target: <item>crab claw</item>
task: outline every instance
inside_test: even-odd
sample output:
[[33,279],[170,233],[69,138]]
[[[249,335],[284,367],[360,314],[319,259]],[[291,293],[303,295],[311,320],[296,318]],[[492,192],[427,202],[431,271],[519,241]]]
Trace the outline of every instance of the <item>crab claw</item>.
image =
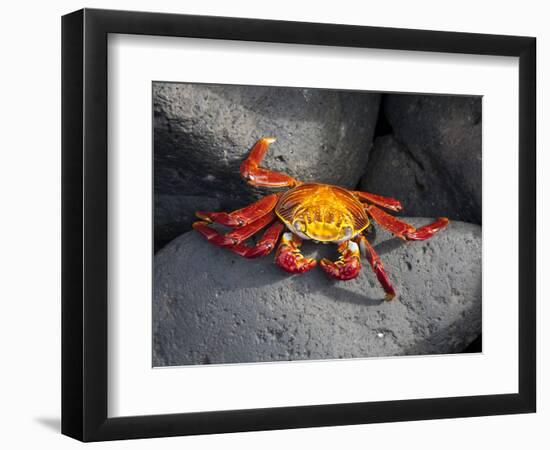
[[315,259],[303,257],[299,247],[301,246],[301,239],[297,236],[289,232],[283,234],[280,245],[279,245],[275,259],[277,264],[285,271],[292,274],[300,274],[308,271],[315,267],[317,263]]
[[361,269],[359,246],[354,241],[345,241],[338,246],[338,250],[341,255],[339,259],[335,262],[333,262],[325,258],[320,261],[321,268],[331,277],[340,280],[350,280],[357,277]]

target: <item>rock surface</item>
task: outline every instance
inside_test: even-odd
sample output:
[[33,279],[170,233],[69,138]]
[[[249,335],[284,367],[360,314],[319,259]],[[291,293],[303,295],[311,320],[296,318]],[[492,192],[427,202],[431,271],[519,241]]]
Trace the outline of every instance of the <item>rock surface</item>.
[[366,172],[361,182],[360,189],[398,198],[403,202],[405,214],[413,216],[438,215],[446,216],[452,219],[481,224],[481,206],[482,196],[481,173],[482,142],[481,137],[481,97],[419,95],[386,95],[383,104],[383,112],[393,130],[394,134],[377,138],[370,154]]
[[[154,174],[155,204],[164,203],[163,195],[206,197],[217,200],[223,209],[228,210],[244,206],[267,191],[253,189],[243,181],[239,174],[239,167],[257,139],[266,136],[277,137],[265,159],[265,166],[274,170],[283,171],[304,181],[317,181],[355,188],[362,176],[372,142],[379,107],[380,95],[368,93],[350,93],[327,90],[240,86],[207,85],[157,82],[153,84],[154,130]],[[167,215],[169,208],[162,206],[162,221],[155,210],[155,223],[178,223],[178,229],[190,229],[190,223]],[[188,217],[194,213],[194,205],[181,203],[174,213]]]
[[[425,171],[415,160],[405,146],[399,143],[392,134],[376,138],[371,152],[365,174],[361,181],[360,189],[370,192],[399,199],[403,206],[402,212],[393,214],[399,216],[444,216],[454,220],[459,220],[465,215],[460,205],[456,203],[455,196],[447,187],[448,182],[434,174],[426,175]],[[476,215],[476,220],[480,219]]]
[[[481,228],[475,225],[452,221],[448,228],[428,241],[404,243],[378,228],[369,233],[369,237],[382,259],[399,296],[391,302],[385,302],[383,293],[366,261],[359,278],[344,282],[329,280],[318,267],[301,276],[289,276],[273,263],[273,254],[257,260],[247,260],[219,247],[212,246],[194,232],[185,233],[158,252],[154,261],[153,337],[153,366],[365,357],[451,353],[464,350],[481,332]],[[304,254],[336,257],[335,247],[305,243]],[[416,226],[427,223],[428,219],[407,219]]]

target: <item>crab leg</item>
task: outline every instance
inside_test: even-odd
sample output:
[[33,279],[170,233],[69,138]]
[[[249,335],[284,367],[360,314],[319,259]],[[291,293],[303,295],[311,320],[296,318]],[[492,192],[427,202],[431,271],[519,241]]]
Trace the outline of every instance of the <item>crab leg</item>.
[[425,240],[433,236],[438,231],[446,227],[449,221],[447,218],[443,217],[439,218],[435,221],[418,229],[407,223],[394,217],[373,205],[367,205],[365,208],[368,213],[372,216],[375,221],[398,237],[404,240]]
[[230,250],[246,258],[254,258],[268,255],[273,249],[284,227],[283,223],[277,222],[269,227],[264,233],[256,245],[252,246],[247,246],[246,244],[242,243],[230,248]]
[[361,269],[359,246],[353,241],[349,240],[339,244],[338,251],[341,255],[337,261],[333,262],[325,258],[320,261],[321,268],[331,277],[340,280],[349,280],[357,277]]
[[256,142],[245,161],[241,164],[240,169],[241,176],[250,184],[254,186],[265,187],[291,187],[296,186],[301,183],[289,175],[282,173],[273,171],[259,167],[259,165],[263,159],[271,143],[275,142],[276,139],[271,137],[264,137]]
[[276,263],[284,270],[289,273],[296,274],[307,272],[317,265],[317,260],[310,258],[305,258],[301,253],[300,248],[302,241],[299,237],[289,232],[284,233],[278,248],[275,259]]
[[276,216],[272,212],[264,216],[249,224],[236,229],[226,234],[222,234],[210,226],[207,222],[199,221],[193,223],[193,228],[203,235],[209,242],[222,247],[234,247],[247,239],[273,221]]
[[231,227],[241,227],[250,223],[272,211],[275,207],[278,200],[279,194],[272,194],[262,198],[256,202],[243,208],[230,213],[222,212],[212,212],[198,211],[195,213],[197,217],[209,222],[214,222]]
[[401,211],[402,207],[401,203],[397,200],[393,198],[380,196],[381,195],[373,194],[368,192],[360,191],[353,191],[353,194],[357,196],[361,200],[365,200],[388,209],[395,211]]
[[365,255],[384,290],[386,294],[386,300],[392,300],[396,294],[382,263],[379,256],[368,241],[365,236],[361,235],[356,238],[362,251]]

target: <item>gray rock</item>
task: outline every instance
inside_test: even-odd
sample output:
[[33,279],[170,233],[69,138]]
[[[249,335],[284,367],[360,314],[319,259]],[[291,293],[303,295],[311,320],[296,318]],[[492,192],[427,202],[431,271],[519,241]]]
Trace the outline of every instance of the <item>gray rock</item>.
[[155,192],[162,194],[206,196],[219,199],[225,210],[238,207],[266,193],[246,185],[239,175],[239,167],[255,142],[262,137],[271,135],[278,141],[272,145],[265,160],[265,166],[278,171],[283,171],[304,181],[318,181],[350,187],[356,186],[363,172],[371,145],[378,112],[380,98],[379,94],[342,92],[329,90],[242,86],[207,85],[157,82],[153,84],[154,128],[154,160]]
[[154,229],[155,251],[157,251],[171,240],[184,233],[192,229],[191,224],[197,220],[195,212],[199,210],[213,211],[221,209],[221,204],[219,200],[215,198],[204,196],[176,195],[155,193],[154,198]]
[[[393,135],[385,135],[376,139],[371,153],[365,174],[361,181],[360,189],[374,193],[399,199],[403,206],[402,212],[393,214],[398,216],[402,215],[448,217],[452,220],[460,220],[464,215],[464,211],[456,202],[455,195],[447,187],[446,182],[435,174],[427,174],[406,148],[395,139]],[[469,215],[468,218],[478,220],[477,215],[475,218]]]
[[[153,362],[154,366],[366,357],[452,353],[464,350],[481,332],[481,228],[475,225],[452,221],[448,228],[428,241],[403,243],[379,228],[368,236],[380,255],[399,295],[391,302],[383,301],[384,294],[366,261],[359,278],[344,282],[331,280],[318,268],[300,276],[289,276],[274,264],[273,255],[254,260],[246,260],[224,249],[210,245],[196,233],[189,232],[172,241],[156,255],[154,262],[153,335]],[[336,258],[335,247],[305,243],[303,253]],[[416,225],[427,223],[428,219],[407,219]]]
[[481,208],[482,196],[481,173],[482,142],[481,137],[481,97],[471,97],[420,95],[386,95],[383,109],[395,135],[378,138],[370,155],[366,173],[361,182],[360,189],[399,198],[404,205],[404,214],[415,216],[443,215],[452,219],[481,224]]

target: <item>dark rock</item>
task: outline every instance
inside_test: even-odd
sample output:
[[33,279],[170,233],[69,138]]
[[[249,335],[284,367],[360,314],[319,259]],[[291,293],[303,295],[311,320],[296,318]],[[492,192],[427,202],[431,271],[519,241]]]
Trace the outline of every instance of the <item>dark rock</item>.
[[481,224],[481,206],[482,196],[481,173],[482,142],[481,137],[481,97],[469,97],[421,95],[387,95],[384,100],[383,111],[393,130],[393,135],[384,136],[377,139],[369,157],[366,173],[361,182],[361,189],[384,195],[396,197],[402,201],[405,214],[416,216],[446,216],[452,219]]
[[436,176],[432,176],[425,171],[406,148],[397,141],[393,135],[386,135],[376,139],[371,153],[365,174],[361,181],[360,188],[366,191],[399,199],[403,206],[403,211],[394,215],[434,216],[438,217],[443,216],[448,217],[452,220],[460,219],[464,215],[462,210],[456,203],[454,194],[446,187],[447,183]]
[[[359,277],[353,281],[339,282],[328,279],[318,267],[300,276],[289,276],[273,263],[273,255],[255,260],[246,260],[224,249],[210,245],[196,233],[189,232],[174,240],[156,255],[154,263],[153,334],[153,362],[154,366],[312,359],[321,359],[451,353],[463,351],[481,332],[481,227],[452,221],[448,228],[427,241],[403,243],[379,228],[369,234],[369,238],[379,253],[399,295],[391,303],[383,300],[384,294],[366,261]],[[336,257],[335,247],[305,243],[304,253]],[[428,219],[407,219],[416,225],[428,223]]]
[[205,196],[219,199],[225,209],[237,208],[267,192],[253,189],[242,180],[239,174],[239,167],[254,143],[261,137],[270,136],[277,138],[277,142],[272,145],[265,160],[265,166],[278,171],[283,171],[304,181],[318,181],[350,187],[356,186],[363,172],[372,142],[380,98],[379,94],[342,92],[329,90],[242,86],[207,85],[156,82],[153,87],[154,125],[155,192],[161,194]]
[[155,193],[154,200],[154,229],[155,251],[156,251],[178,236],[190,230],[192,224],[196,219],[195,212],[199,210],[215,211],[221,208],[220,201],[215,198],[204,196],[195,196],[181,195],[161,194]]

